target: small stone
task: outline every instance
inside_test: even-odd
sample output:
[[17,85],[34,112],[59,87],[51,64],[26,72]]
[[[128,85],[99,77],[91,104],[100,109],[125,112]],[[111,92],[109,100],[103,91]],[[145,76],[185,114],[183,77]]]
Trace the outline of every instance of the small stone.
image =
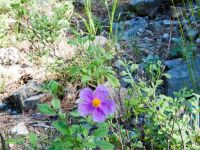
[[94,45],[102,47],[106,46],[107,42],[108,44],[108,39],[106,37],[102,36],[96,36],[94,41],[93,42]]
[[10,28],[14,27],[14,26],[17,21],[11,18],[9,18],[5,21],[8,23],[9,27],[12,27]]
[[162,31],[164,27],[162,24],[162,21],[158,20],[160,21],[153,22],[152,25],[155,31]]
[[179,23],[177,21],[169,20],[163,20],[163,24],[166,25],[177,25]]
[[181,22],[182,25],[185,25],[189,22],[185,19],[183,19]]
[[24,122],[22,122],[16,125],[16,126],[12,128],[10,132],[12,133],[10,134],[23,135],[27,135],[29,132],[27,128],[26,127]]
[[96,36],[94,40],[92,41],[87,41],[84,46],[87,48],[90,44],[92,42],[94,46],[98,46],[103,48],[104,46],[105,48],[106,44],[108,44],[109,41],[106,37],[102,36]]
[[171,14],[173,18],[180,18],[178,17],[183,16],[183,9],[184,8],[180,7],[171,6],[170,8],[171,10]]
[[[59,49],[54,50],[56,51],[54,52],[57,57],[68,60],[69,59],[71,59],[75,54],[75,47],[71,45],[70,45],[67,43],[68,39],[66,38],[62,38],[56,43],[58,48]],[[52,62],[53,60],[53,59],[51,60]],[[48,63],[49,61],[49,60],[47,61]]]
[[197,37],[199,33],[199,31],[195,29],[189,29],[187,32],[187,36],[188,38],[192,38],[193,39]]
[[139,32],[143,33],[144,32],[144,28],[139,28],[138,31]]
[[168,40],[170,35],[168,34],[170,33],[164,33],[162,37],[163,40]]
[[0,102],[0,111],[5,109],[6,105],[5,103]]
[[13,110],[15,111],[12,111],[10,115],[17,115],[17,111]]
[[197,38],[196,41],[197,44],[200,44],[200,38]]
[[21,42],[17,44],[17,48],[21,51],[28,52],[30,51],[31,44],[30,41],[26,40],[22,40],[24,41],[19,41]]
[[192,22],[196,22],[196,17],[191,15],[190,18],[191,23]]
[[154,40],[148,37],[144,37],[144,39],[145,43],[154,42]]

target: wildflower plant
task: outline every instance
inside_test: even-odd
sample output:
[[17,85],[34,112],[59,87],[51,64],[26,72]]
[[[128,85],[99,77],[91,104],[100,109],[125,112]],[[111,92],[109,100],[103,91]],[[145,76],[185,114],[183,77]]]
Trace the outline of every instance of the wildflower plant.
[[[41,141],[37,137],[37,135],[32,133],[27,137],[12,139],[7,140],[9,143],[22,145],[26,140],[30,144],[24,145],[24,149],[36,149],[37,145],[43,144],[43,140],[47,141],[51,144],[46,145],[48,150],[57,150],[80,149],[92,149],[96,148],[105,149],[114,149],[114,145],[110,142],[109,137],[109,124],[105,122],[106,117],[114,113],[115,109],[115,105],[114,101],[109,99],[109,92],[105,87],[101,85],[97,87],[95,91],[93,91],[89,88],[82,89],[80,93],[80,97],[83,101],[79,104],[78,108],[79,112],[75,110],[66,114],[61,108],[61,103],[57,95],[60,88],[59,84],[55,81],[51,81],[44,87],[45,92],[49,91],[49,92],[53,97],[50,104],[38,104],[38,110],[43,114],[51,116],[55,116],[56,119],[52,122],[52,126],[53,126],[55,130],[53,130],[49,133],[44,133],[47,135],[46,138]],[[95,121],[93,122],[90,117],[81,117],[90,114],[94,117],[91,118]],[[69,121],[72,117],[75,121],[75,123]],[[56,135],[51,139],[52,135]]]

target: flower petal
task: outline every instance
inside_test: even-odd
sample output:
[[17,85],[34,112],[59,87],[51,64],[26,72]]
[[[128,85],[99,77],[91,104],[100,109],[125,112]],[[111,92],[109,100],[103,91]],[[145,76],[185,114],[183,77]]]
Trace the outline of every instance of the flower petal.
[[81,102],[83,103],[79,103],[78,108],[78,110],[81,115],[81,116],[85,116],[91,114],[92,114],[92,113],[94,109],[91,104],[92,103],[85,102]]
[[80,99],[88,102],[92,101],[93,97],[93,93],[91,89],[89,88],[85,88],[81,90],[80,93]]
[[112,100],[105,100],[107,101],[103,101],[101,104],[100,108],[104,113],[106,115],[110,115],[114,113],[116,109],[116,105],[114,101]]
[[103,85],[99,85],[99,87],[98,85],[95,91],[94,90],[94,95],[93,93],[94,98],[99,98],[101,100],[106,100],[107,97],[108,99],[109,94],[108,89],[107,91],[107,87],[106,89]]
[[92,113],[92,118],[94,122],[102,122],[106,120],[106,116],[102,110],[98,108],[96,108]]

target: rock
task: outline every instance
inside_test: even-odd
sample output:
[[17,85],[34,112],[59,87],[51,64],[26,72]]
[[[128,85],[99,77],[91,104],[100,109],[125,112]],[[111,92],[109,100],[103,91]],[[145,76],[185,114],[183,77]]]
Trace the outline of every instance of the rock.
[[85,0],[77,0],[76,2],[81,5],[84,6],[85,4]]
[[35,109],[34,110],[37,108],[37,104],[41,102],[41,100],[43,100],[46,95],[44,94],[38,94],[40,95],[33,96],[28,98],[23,101],[23,109],[26,111],[31,110]]
[[18,124],[10,130],[11,135],[12,134],[21,135],[25,135],[29,134],[29,132],[27,128],[28,127],[26,127],[24,122],[22,122]]
[[0,111],[3,111],[5,109],[6,105],[5,103],[0,102]]
[[146,19],[141,17],[137,17],[137,18],[132,19],[124,22],[116,23],[113,24],[114,32],[118,37],[119,38],[124,39],[124,40],[132,38],[136,36],[138,32],[143,31],[145,31],[145,29],[147,26],[148,25]]
[[159,32],[163,30],[164,28],[164,27],[161,20],[157,21],[155,21],[151,22],[151,25],[154,31]]
[[[59,57],[60,58],[67,59],[71,59],[75,54],[75,47],[72,47],[74,46],[68,44],[67,41],[69,41],[65,38],[61,38],[57,44],[58,45],[58,49],[56,49],[54,53],[55,53],[55,56]],[[54,54],[51,54],[53,55],[54,55]]]
[[138,15],[143,16],[154,16],[161,5],[163,3],[168,1],[166,0],[130,0],[130,6],[132,6],[134,10]]
[[190,38],[195,39],[199,34],[199,30],[197,29],[188,29],[186,34],[188,38]]
[[108,44],[108,39],[106,37],[102,36],[96,36],[93,42],[94,45],[102,47],[106,46],[107,42]]
[[[181,60],[175,60],[173,64],[175,64],[176,67],[173,68],[166,72],[172,77],[170,79],[166,79],[166,85],[167,89],[166,90],[166,94],[169,96],[173,96],[173,92],[176,92],[185,87],[186,87],[189,89],[193,89],[197,90],[194,92],[200,92],[200,80],[199,76],[200,72],[200,58],[196,58],[195,60],[192,60],[188,62],[178,62]],[[176,65],[179,64],[181,65]]]
[[178,21],[168,20],[163,20],[163,24],[167,26],[172,25],[177,25],[178,23]]
[[110,95],[110,98],[116,102],[117,106],[116,116],[118,117],[122,116],[125,112],[125,108],[124,103],[125,100],[129,99],[128,93],[128,89],[121,87],[123,88],[113,88],[111,84],[108,82],[107,82],[103,84],[108,90]]
[[164,41],[168,40],[170,36],[169,33],[164,33],[162,37],[163,41]]
[[197,44],[200,44],[200,38],[197,38],[196,41]]
[[183,16],[183,8],[181,7],[170,6],[171,14],[173,18],[180,18],[178,17]]
[[91,45],[91,43],[95,46],[102,47],[103,49],[106,45],[106,43],[107,45],[109,41],[106,37],[102,36],[96,36],[93,41],[87,41],[84,45],[85,48],[88,48],[89,45]]
[[[170,0],[126,0],[120,3],[124,3],[124,5],[126,5],[129,9],[130,7],[130,11],[132,11],[132,10],[138,14],[136,15],[143,16],[149,16],[151,17],[155,16],[159,9],[160,8],[162,8],[166,7],[166,10],[168,8],[171,3],[172,5],[172,1]],[[173,0],[173,2],[174,4],[182,2],[181,0]]]
[[168,60],[164,62],[166,63],[164,63],[167,68],[170,69],[174,68],[184,63],[183,59],[181,58],[177,58],[179,59]]
[[[7,106],[13,110],[18,111],[16,112],[21,113],[25,110],[27,110],[26,107],[27,106],[31,106],[27,104],[34,104],[35,101],[32,99],[33,100],[32,102],[28,101],[30,97],[37,99],[37,95],[40,95],[41,97],[40,93],[41,95],[40,88],[41,90],[41,85],[36,83],[37,82],[31,81],[28,82],[28,83],[19,88],[13,93],[8,97],[3,100],[4,104],[5,102]],[[26,106],[25,103],[25,99],[26,101]],[[36,97],[32,97],[32,96],[36,96]]]
[[[0,64],[0,75],[3,79],[6,85],[7,84],[12,84],[14,82],[18,81],[20,79],[22,71],[22,69],[20,65],[6,66],[1,66]],[[0,80],[1,82],[1,78]]]
[[18,49],[14,48],[15,47],[11,47],[9,48],[1,48],[0,51],[0,65],[7,65],[16,64],[20,62],[20,55]]
[[11,18],[7,18],[6,21],[9,27],[12,28],[13,28],[15,24],[17,21]]
[[188,20],[184,19],[181,21],[182,26],[183,25],[184,25],[188,24]]
[[27,40],[22,40],[24,41],[20,41],[20,43],[17,43],[17,47],[20,51],[29,52],[29,50],[30,52],[31,42]]

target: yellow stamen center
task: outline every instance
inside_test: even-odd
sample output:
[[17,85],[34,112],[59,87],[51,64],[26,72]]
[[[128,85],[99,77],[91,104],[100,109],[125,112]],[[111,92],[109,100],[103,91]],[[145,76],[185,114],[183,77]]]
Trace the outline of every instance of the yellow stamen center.
[[94,98],[92,102],[92,105],[97,108],[98,107],[100,106],[101,102],[101,100],[97,98]]

